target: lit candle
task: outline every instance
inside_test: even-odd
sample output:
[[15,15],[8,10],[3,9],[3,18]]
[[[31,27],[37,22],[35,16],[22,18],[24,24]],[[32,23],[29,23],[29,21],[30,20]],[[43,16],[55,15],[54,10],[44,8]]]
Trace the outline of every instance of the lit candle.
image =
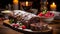
[[13,0],[13,8],[14,10],[18,10],[18,0]]
[[26,1],[26,6],[28,6],[28,1]]
[[56,9],[56,4],[53,2],[50,6],[51,9]]

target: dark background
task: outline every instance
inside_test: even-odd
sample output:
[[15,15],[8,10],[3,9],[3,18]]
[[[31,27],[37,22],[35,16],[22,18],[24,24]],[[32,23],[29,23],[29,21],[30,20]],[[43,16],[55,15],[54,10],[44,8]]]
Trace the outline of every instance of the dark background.
[[[12,5],[13,4],[12,1],[14,0],[0,0],[0,9],[5,9],[6,5],[11,4]],[[52,2],[55,2],[57,6],[57,11],[60,11],[60,0],[48,0],[48,4],[49,2],[48,6],[48,10],[50,10],[50,7],[49,7]],[[40,0],[31,0],[32,1],[34,2],[32,6],[32,8],[34,8],[39,9],[40,5]],[[25,0],[19,0],[22,1],[27,1]],[[31,1],[29,0],[27,0],[29,1]]]

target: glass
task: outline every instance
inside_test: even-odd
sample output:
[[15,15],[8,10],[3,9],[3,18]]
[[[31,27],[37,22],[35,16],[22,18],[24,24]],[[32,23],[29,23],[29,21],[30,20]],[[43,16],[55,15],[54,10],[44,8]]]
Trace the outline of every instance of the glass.
[[25,2],[20,2],[20,9],[23,10],[27,11],[28,10],[32,8],[32,2],[30,1],[23,1]]

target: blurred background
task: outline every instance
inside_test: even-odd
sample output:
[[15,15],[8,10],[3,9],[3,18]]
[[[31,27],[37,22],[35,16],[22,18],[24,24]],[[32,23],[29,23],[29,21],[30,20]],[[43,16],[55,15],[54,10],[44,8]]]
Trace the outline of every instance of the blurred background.
[[[6,9],[6,6],[9,4],[11,4],[12,7],[13,4],[13,0],[0,0],[0,9]],[[60,0],[47,0],[48,4],[47,8],[48,6],[48,10],[50,10],[50,4],[52,4],[52,2],[55,2],[57,6],[57,9],[55,10],[60,11],[60,3],[59,5]],[[36,9],[40,10],[41,5],[40,4],[40,0],[26,0],[28,1],[32,1],[33,3],[32,4],[32,8],[36,8]],[[25,0],[19,0],[19,2],[22,1],[27,1]]]

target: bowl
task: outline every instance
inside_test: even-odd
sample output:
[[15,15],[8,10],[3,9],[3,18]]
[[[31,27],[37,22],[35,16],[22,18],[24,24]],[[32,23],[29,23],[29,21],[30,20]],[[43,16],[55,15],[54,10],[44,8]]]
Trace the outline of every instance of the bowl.
[[47,23],[51,23],[54,19],[54,17],[50,17],[52,18],[43,18],[43,21]]
[[54,19],[56,15],[56,12],[55,11],[51,11],[49,12],[54,14],[54,16],[50,16],[48,17],[44,16],[40,16],[40,19],[41,17],[43,21],[49,23],[51,23]]

